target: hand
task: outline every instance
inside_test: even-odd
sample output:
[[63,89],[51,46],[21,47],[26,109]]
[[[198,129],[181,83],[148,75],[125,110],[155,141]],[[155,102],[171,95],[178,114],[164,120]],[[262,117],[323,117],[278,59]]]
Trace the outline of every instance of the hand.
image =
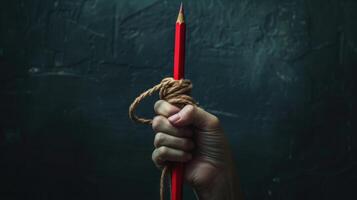
[[155,150],[153,152],[152,157],[153,161],[158,168],[162,168],[166,162],[185,162],[185,169],[184,180],[194,188],[199,199],[206,200],[232,200],[240,199],[241,192],[239,188],[238,179],[236,175],[230,148],[224,134],[218,118],[199,107],[187,105],[181,110],[165,101],[160,100],[155,103],[154,109],[157,115],[153,120],[152,127],[156,134],[154,141]]

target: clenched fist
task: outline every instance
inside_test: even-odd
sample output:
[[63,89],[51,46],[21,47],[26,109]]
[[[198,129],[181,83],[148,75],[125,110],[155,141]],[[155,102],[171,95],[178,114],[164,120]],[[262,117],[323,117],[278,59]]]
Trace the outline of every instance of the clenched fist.
[[200,200],[237,200],[242,199],[234,164],[229,146],[218,118],[199,107],[187,105],[181,110],[173,105],[163,100],[160,100],[155,103],[154,109],[157,115],[153,120],[152,127],[155,133],[154,145],[155,149],[152,154],[153,161],[158,168],[162,168],[165,163],[172,161],[185,163],[185,170],[184,179],[188,184],[192,186]]

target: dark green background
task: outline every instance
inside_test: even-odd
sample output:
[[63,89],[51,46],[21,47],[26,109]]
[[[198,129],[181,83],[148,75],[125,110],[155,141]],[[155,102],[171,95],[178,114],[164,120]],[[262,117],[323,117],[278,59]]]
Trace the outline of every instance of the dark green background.
[[[127,117],[128,107],[133,99],[143,91],[172,73],[174,25],[180,1],[158,0],[0,0],[0,199],[107,199],[158,199],[159,172],[151,162],[153,133],[149,127],[133,124]],[[221,120],[232,146],[241,177],[242,186],[247,200],[356,199],[357,175],[356,97],[357,37],[357,0],[197,0],[185,2],[187,25],[187,60],[186,77],[194,82],[193,95],[205,109],[217,115]],[[147,116],[153,115],[152,105],[156,98],[151,98],[140,107],[140,113]],[[191,191],[187,190],[185,199],[193,199]]]

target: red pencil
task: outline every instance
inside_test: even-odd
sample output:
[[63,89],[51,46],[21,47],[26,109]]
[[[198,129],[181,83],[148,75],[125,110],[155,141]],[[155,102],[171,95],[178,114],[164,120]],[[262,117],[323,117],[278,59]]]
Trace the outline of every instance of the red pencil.
[[184,73],[185,53],[185,34],[186,28],[184,18],[184,12],[182,2],[180,8],[180,9],[176,23],[175,40],[174,62],[174,79],[179,80],[183,78],[184,78]]
[[[186,29],[184,19],[184,12],[182,2],[180,8],[180,9],[176,23],[175,39],[174,62],[174,78],[175,80],[179,80],[184,78],[184,74],[185,52],[185,33]],[[183,181],[184,167],[183,163],[174,163],[173,168],[172,166],[171,183],[171,200],[182,200],[182,193]]]

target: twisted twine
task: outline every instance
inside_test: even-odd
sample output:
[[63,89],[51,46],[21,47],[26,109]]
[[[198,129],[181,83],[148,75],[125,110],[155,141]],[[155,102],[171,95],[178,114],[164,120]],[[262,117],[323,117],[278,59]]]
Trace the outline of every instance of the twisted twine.
[[[198,105],[195,101],[190,95],[192,89],[192,85],[191,81],[186,79],[176,80],[170,77],[168,77],[163,79],[160,83],[140,94],[132,103],[129,108],[129,118],[134,121],[140,123],[151,125],[152,123],[152,119],[148,119],[139,117],[135,115],[135,111],[137,107],[143,99],[149,96],[158,91],[159,93],[159,98],[168,102],[169,103],[181,108],[188,104],[193,105]],[[160,182],[160,199],[163,200],[164,198],[164,181],[169,167],[165,166],[162,171]]]

